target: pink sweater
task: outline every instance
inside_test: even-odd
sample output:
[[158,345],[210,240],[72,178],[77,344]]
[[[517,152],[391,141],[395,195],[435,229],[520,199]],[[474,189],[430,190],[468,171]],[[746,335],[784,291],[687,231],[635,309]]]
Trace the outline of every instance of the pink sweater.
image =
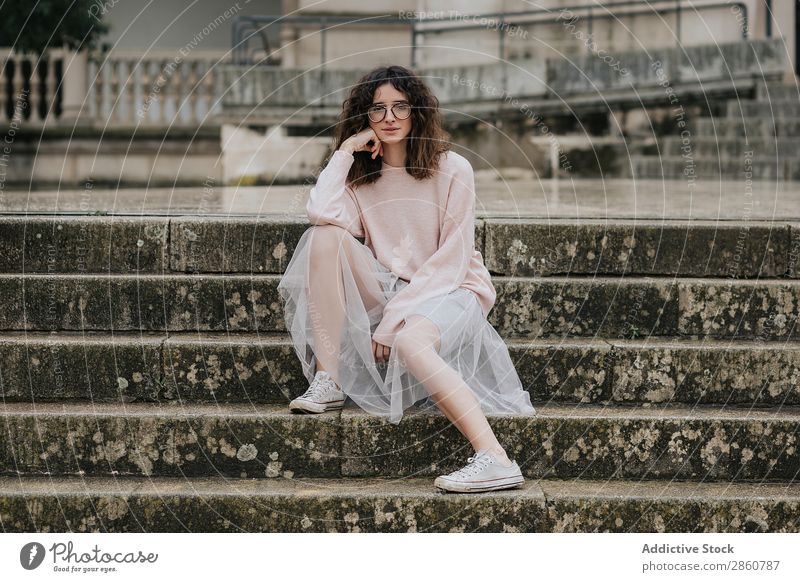
[[380,178],[375,182],[352,189],[346,186],[346,178],[354,159],[353,155],[337,149],[319,176],[316,184],[311,190],[306,209],[311,225],[334,224],[345,228],[356,237],[364,237],[364,243],[381,264],[409,283],[387,303],[372,339],[384,345],[392,346],[396,335],[404,325],[404,319],[412,307],[430,298],[436,297],[462,287],[476,293],[485,318],[494,305],[496,292],[480,252],[474,248],[475,194],[473,170],[468,159],[450,150],[443,155],[438,172],[428,179],[418,180],[406,172],[405,168],[383,164]]

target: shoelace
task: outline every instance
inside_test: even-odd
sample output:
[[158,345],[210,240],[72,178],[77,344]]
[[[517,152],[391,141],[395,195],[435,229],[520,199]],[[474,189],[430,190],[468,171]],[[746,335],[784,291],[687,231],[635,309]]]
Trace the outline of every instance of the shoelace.
[[489,464],[492,462],[488,454],[482,453],[484,454],[477,454],[468,458],[468,465],[450,474],[450,477],[456,478],[461,477],[469,477],[479,472]]
[[326,390],[331,389],[335,390],[334,382],[332,378],[326,378],[324,379],[315,377],[311,384],[303,396],[306,397],[318,396],[322,391]]

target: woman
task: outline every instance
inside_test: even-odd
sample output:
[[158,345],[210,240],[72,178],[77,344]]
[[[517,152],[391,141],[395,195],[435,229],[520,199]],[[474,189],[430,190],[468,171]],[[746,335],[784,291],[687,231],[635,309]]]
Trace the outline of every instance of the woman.
[[504,342],[486,319],[497,295],[480,253],[474,246],[475,193],[472,166],[463,156],[449,150],[448,135],[443,129],[437,99],[417,75],[402,66],[391,66],[374,69],[357,83],[344,103],[337,125],[334,151],[311,192],[306,209],[312,226],[303,233],[278,287],[288,329],[310,388],[290,403],[290,410],[317,413],[341,408],[348,396],[365,410],[399,424],[404,410],[413,404],[436,405],[470,442],[476,452],[464,468],[436,479],[433,485],[444,491],[473,492],[518,487],[524,482],[519,466],[506,455],[483,413],[535,414],[529,394],[523,389]]

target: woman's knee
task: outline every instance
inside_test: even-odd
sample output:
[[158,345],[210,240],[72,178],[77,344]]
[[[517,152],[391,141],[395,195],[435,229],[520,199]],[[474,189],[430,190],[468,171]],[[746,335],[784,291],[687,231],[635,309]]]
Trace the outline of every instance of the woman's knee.
[[349,243],[349,238],[356,240],[351,233],[344,228],[337,225],[329,224],[314,225],[309,228],[310,243],[310,252],[315,257],[323,257],[328,258],[340,253],[343,245]]
[[413,358],[428,349],[432,349],[438,353],[440,345],[440,336],[437,324],[424,317],[411,317],[397,335],[394,342],[393,347],[397,352],[398,357],[405,361]]

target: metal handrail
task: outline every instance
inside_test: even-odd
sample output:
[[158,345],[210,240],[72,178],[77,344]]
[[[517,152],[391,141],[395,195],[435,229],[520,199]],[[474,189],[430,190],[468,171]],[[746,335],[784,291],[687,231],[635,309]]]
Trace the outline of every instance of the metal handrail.
[[[598,5],[581,5],[565,6],[552,9],[543,8],[510,12],[500,12],[431,19],[412,17],[370,16],[365,17],[313,15],[283,16],[278,15],[258,16],[238,15],[234,17],[232,26],[233,60],[235,64],[247,64],[247,40],[273,24],[319,24],[321,35],[321,66],[324,70],[326,53],[326,33],[329,25],[366,26],[382,25],[411,26],[411,67],[417,67],[418,35],[485,28],[487,24],[475,22],[467,24],[444,24],[468,20],[494,20],[498,22],[499,42],[499,55],[502,59],[505,52],[505,24],[534,23],[543,17],[558,12],[567,11],[571,13],[585,12],[590,34],[594,21],[632,15],[676,13],[676,45],[681,46],[681,12],[687,7],[697,10],[738,7],[743,25],[741,30],[743,40],[747,40],[749,31],[748,5],[743,1],[717,1],[698,5],[693,3],[683,6],[683,0],[652,0],[658,4],[667,4],[658,8],[651,5],[643,6],[640,0],[621,0]],[[621,8],[630,8],[623,14],[613,14],[608,11]],[[605,10],[598,13],[599,8]]]
[[[499,55],[503,59],[504,51],[504,24],[520,24],[534,21],[543,15],[549,15],[555,12],[567,11],[571,13],[585,11],[590,34],[591,34],[594,20],[615,18],[620,15],[603,12],[599,14],[595,12],[598,8],[608,9],[634,7],[639,9],[626,11],[622,16],[642,14],[656,14],[676,12],[676,44],[680,47],[681,39],[680,17],[683,7],[682,0],[654,0],[659,3],[671,3],[655,10],[649,3],[645,8],[639,0],[623,0],[605,3],[601,6],[587,4],[560,7],[556,9],[540,9],[510,12],[490,13],[468,17],[474,19],[494,19],[499,21]],[[425,27],[423,31],[414,26],[411,61],[412,67],[416,66],[417,35],[432,32],[444,32],[484,28],[485,24],[474,23],[455,26]],[[743,24],[742,31],[742,39],[747,40],[749,28],[747,4],[741,1],[734,2],[718,1],[699,5],[690,4],[696,10],[737,6],[741,11]],[[419,22],[451,22],[457,19],[446,18],[423,20]]]

